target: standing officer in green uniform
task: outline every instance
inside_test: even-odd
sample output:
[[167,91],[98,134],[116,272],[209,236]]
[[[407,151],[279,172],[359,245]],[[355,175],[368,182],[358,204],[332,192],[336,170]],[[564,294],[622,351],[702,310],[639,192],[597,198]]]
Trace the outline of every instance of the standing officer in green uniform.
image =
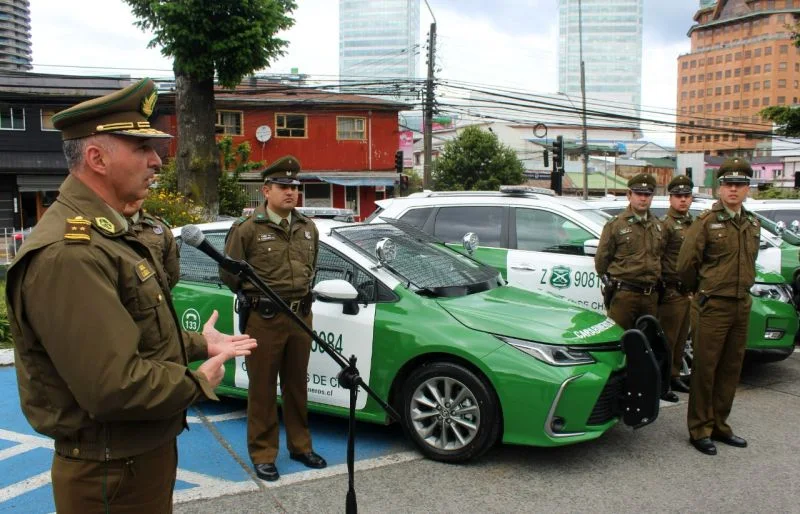
[[[629,190],[627,194],[629,205],[625,211],[609,220],[603,229],[595,258],[596,272],[602,277],[607,275],[605,288],[611,288],[613,296],[608,307],[608,316],[626,330],[634,327],[636,321],[640,316],[648,314],[657,316],[657,293],[656,288],[661,273],[662,227],[660,221],[649,211],[656,182],[653,176],[645,174],[639,174],[628,181]],[[606,289],[605,294],[611,293]]]
[[749,291],[755,280],[755,264],[760,242],[760,225],[757,219],[742,206],[749,191],[749,180],[753,173],[750,163],[739,157],[725,160],[718,170],[719,190],[719,201],[698,216],[687,232],[678,259],[678,274],[685,287],[694,292],[691,317],[694,353],[687,421],[691,445],[704,454],[715,455],[717,451],[714,440],[736,447],[745,447],[748,442],[735,434],[726,421],[730,413],[744,358],[749,317],[752,301]]
[[690,296],[677,274],[677,261],[679,252],[687,230],[692,222],[692,215],[688,212],[692,202],[692,181],[687,175],[681,175],[672,179],[668,186],[670,208],[662,220],[665,243],[665,249],[661,261],[663,294],[658,309],[658,318],[668,342],[672,355],[671,372],[671,390],[689,393],[689,388],[680,378],[680,371],[690,324]]
[[141,207],[144,200],[128,205],[124,213],[128,219],[132,231],[141,241],[151,248],[156,258],[160,257],[168,277],[168,282],[170,289],[174,288],[180,277],[179,261],[180,257],[178,248],[170,226],[161,219],[145,211]]
[[[145,78],[118,92],[76,105],[53,116],[54,126],[62,132],[69,174],[60,188],[60,194],[22,246],[7,274],[6,298],[15,346],[15,362],[22,411],[35,430],[54,439],[55,452],[51,472],[56,510],[60,513],[101,513],[171,512],[177,465],[176,437],[186,426],[185,410],[196,400],[217,399],[213,391],[224,375],[223,362],[237,355],[246,355],[257,344],[246,336],[225,336],[206,323],[202,334],[181,332],[171,300],[166,273],[160,259],[132,233],[125,217],[125,207],[144,198],[161,161],[152,146],[152,138],[172,137],[149,126],[148,118],[157,102],[154,81]],[[189,361],[209,358],[194,371],[188,368]]]
[[[279,311],[270,299],[261,295],[253,286],[220,269],[221,278],[240,299],[239,305],[249,305],[249,312],[239,312],[247,317],[246,330],[259,341],[259,348],[246,358],[248,378],[248,451],[258,477],[270,481],[278,480],[280,474],[275,464],[279,443],[279,426],[276,400],[278,376],[280,380],[283,417],[290,457],[312,468],[325,468],[327,462],[313,451],[307,417],[307,369],[312,339],[286,314]],[[260,276],[310,328],[312,322],[310,290],[315,272],[319,235],[315,224],[297,211],[299,162],[291,155],[276,161],[263,172],[265,183],[262,190],[266,201],[251,214],[235,222],[227,236],[225,251],[230,257],[248,262]]]

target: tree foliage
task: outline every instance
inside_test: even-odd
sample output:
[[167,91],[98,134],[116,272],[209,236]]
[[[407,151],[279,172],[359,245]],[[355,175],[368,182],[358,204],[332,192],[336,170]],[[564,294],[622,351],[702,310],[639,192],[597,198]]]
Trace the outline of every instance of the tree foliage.
[[288,16],[297,6],[292,0],[126,0],[131,7],[139,28],[154,33],[148,47],[161,46],[163,55],[174,58],[174,70],[184,75],[200,80],[216,77],[221,85],[232,88],[238,85],[245,75],[268,66],[272,58],[283,54],[288,42],[274,35],[293,26],[294,20]]
[[785,136],[796,136],[800,135],[800,108],[788,106],[772,106],[761,110],[759,114],[765,119],[771,121],[777,125],[775,133]]
[[265,165],[264,161],[250,161],[251,149],[249,142],[245,141],[234,148],[231,137],[223,137],[218,144],[222,156],[223,172],[220,177],[219,186],[220,207],[219,214],[239,217],[244,207],[246,207],[249,199],[247,192],[239,182],[241,173],[263,168]]
[[178,125],[177,172],[177,185],[181,193],[203,205],[207,217],[214,218],[219,210],[219,193],[218,186],[221,173],[218,150],[215,141],[216,108],[214,98],[215,81],[224,87],[234,88],[245,76],[268,66],[273,58],[282,55],[288,42],[276,37],[277,33],[291,27],[295,21],[288,15],[297,7],[293,0],[126,0],[137,20],[136,25],[154,35],[149,47],[160,46],[162,54],[172,58],[176,81],[176,94],[175,103]]
[[483,131],[476,127],[467,127],[459,136],[445,144],[443,153],[434,163],[433,178],[435,190],[498,190],[500,185],[521,184],[524,180],[524,167],[512,149],[500,143],[495,134]]

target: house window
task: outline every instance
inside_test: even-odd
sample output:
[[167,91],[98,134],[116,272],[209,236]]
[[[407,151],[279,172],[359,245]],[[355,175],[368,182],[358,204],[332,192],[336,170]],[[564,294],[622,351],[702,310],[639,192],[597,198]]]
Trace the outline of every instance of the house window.
[[362,140],[366,139],[365,118],[357,117],[337,117],[337,139],[342,140]]
[[0,130],[25,130],[25,113],[23,108],[14,108],[6,106],[0,106]]
[[59,111],[52,109],[40,109],[41,127],[41,131],[53,131],[57,130],[54,126],[52,120],[53,115]]
[[[307,119],[306,115],[298,114],[276,114],[276,133],[278,137],[295,138],[306,138],[306,127]],[[325,207],[330,207],[328,203]]]
[[331,207],[331,189],[329,184],[325,183],[311,183],[303,185],[303,206],[312,207]]
[[243,111],[233,111],[217,110],[217,125],[221,125],[224,127],[223,134],[228,135],[243,135]]

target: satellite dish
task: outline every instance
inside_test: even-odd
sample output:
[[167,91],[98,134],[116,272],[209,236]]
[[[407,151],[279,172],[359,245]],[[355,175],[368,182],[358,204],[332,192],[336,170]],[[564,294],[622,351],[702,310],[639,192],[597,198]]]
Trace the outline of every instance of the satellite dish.
[[269,126],[263,125],[258,127],[255,133],[256,138],[258,141],[263,143],[267,141],[271,138],[271,130]]

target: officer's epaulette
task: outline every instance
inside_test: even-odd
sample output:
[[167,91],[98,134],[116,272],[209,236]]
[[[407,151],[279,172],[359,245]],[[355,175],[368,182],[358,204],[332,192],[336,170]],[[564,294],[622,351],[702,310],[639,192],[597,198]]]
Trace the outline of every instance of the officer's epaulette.
[[168,229],[172,229],[172,227],[164,218],[157,216],[151,214],[152,217],[161,223]]
[[698,215],[697,215],[696,219],[703,219],[709,215],[712,211],[713,210],[707,209],[703,211]]
[[250,218],[250,215],[244,215],[235,220],[233,224],[235,226],[237,226],[241,224],[245,221]]
[[91,222],[81,216],[78,216],[74,218],[67,218],[64,237],[65,240],[72,243],[79,243],[88,244],[91,239]]

